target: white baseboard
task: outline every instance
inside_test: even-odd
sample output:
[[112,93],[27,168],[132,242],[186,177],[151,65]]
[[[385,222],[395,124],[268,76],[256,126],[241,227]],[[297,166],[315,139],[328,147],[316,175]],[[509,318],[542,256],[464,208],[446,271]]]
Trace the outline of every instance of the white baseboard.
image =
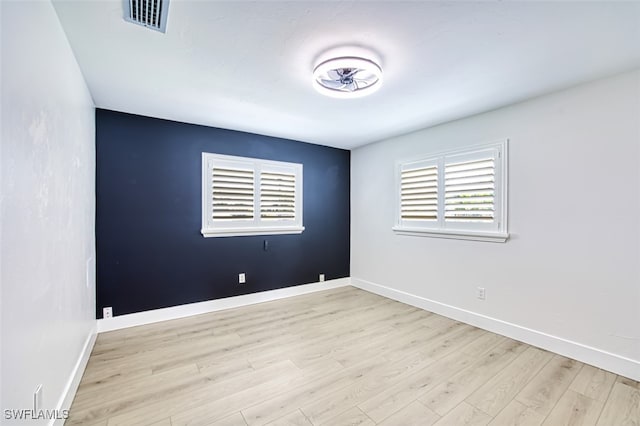
[[[93,326],[86,340],[83,348],[69,378],[56,408],[59,414],[64,410],[69,410],[86,367],[88,361],[96,340],[97,334],[96,326]],[[62,419],[54,419],[50,421],[49,426],[63,426],[65,421]]]
[[640,362],[579,343],[504,321],[435,301],[360,279],[351,277],[352,286],[407,304],[508,337],[512,338],[597,367],[635,380],[640,381]]
[[97,324],[98,333],[136,326],[186,317],[254,304],[306,294],[350,285],[350,278],[342,278],[326,281],[249,294],[189,304],[118,316],[107,319],[98,319]]

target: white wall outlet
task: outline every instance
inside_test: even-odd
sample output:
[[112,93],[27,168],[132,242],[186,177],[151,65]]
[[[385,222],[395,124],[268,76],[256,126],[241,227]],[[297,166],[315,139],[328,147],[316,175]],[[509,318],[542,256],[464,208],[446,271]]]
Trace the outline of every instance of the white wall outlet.
[[103,309],[103,319],[105,319],[112,318],[113,316],[112,307],[106,307],[104,308]]
[[485,288],[483,287],[477,287],[477,298],[481,300],[485,300],[486,296]]
[[34,412],[38,412],[42,407],[43,389],[43,385],[39,384],[34,392],[33,401],[33,406]]
[[246,278],[245,273],[240,273],[238,277],[238,281],[241,285],[242,284],[246,283]]
[[319,282],[324,282],[325,280],[325,274],[319,274]]

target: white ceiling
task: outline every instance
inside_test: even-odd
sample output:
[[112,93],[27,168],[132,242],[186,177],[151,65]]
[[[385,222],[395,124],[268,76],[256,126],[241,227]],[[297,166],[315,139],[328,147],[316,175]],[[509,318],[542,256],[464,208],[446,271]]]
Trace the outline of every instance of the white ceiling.
[[[496,108],[593,79],[640,67],[640,2],[464,2],[330,1],[319,2],[235,1],[229,2],[171,0],[166,35],[123,21],[122,1],[78,1],[54,0],[54,5],[75,53],[97,107],[193,123],[270,135],[349,149],[378,140]],[[323,52],[346,45],[369,48],[378,53],[384,73],[384,85],[376,94],[360,99],[335,99],[319,95],[311,85],[311,72]]]

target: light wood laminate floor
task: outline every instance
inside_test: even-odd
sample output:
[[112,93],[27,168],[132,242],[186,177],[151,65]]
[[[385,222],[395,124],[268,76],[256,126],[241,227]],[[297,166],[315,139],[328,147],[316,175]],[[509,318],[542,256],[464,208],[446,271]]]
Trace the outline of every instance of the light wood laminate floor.
[[74,400],[67,425],[342,425],[607,425],[640,425],[640,383],[549,352],[351,287],[345,287],[272,302],[100,334]]

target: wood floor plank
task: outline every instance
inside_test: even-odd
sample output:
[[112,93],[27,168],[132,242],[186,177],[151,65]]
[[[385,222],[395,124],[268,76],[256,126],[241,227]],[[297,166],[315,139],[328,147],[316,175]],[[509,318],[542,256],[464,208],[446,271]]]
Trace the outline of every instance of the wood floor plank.
[[418,353],[381,367],[367,374],[345,387],[313,402],[302,406],[301,410],[314,425],[330,424],[338,414],[378,394],[391,385],[408,378],[416,372],[431,364],[435,361]]
[[[278,332],[275,338],[273,336],[274,330],[268,331],[267,338],[268,336],[271,344],[276,344],[282,342],[282,341],[287,342],[291,340],[300,339],[300,336],[293,336],[283,333],[279,333],[283,328],[277,328],[276,332]],[[240,349],[244,349],[249,350],[258,348],[262,345],[264,345],[264,336],[253,337],[252,339],[244,339],[244,347],[240,347],[234,348],[236,353]],[[375,303],[370,304],[364,303],[363,306],[357,305],[359,306],[353,310],[365,309],[373,315],[380,315],[378,311],[374,308],[377,306],[382,306],[391,304],[395,302],[378,298],[379,300]],[[174,357],[168,355],[167,350],[173,350],[179,353],[182,352],[183,345],[179,342],[175,342],[174,348],[155,345],[152,348],[163,353],[165,357],[174,361]],[[125,368],[129,370],[133,369],[136,358],[132,357],[128,357],[128,363]],[[191,359],[200,358],[208,354],[199,353],[186,355],[191,357]],[[142,359],[137,363],[147,366],[149,356],[147,356],[147,359]],[[222,355],[219,351],[211,351],[213,352],[209,355],[214,357]],[[379,318],[371,316],[372,323],[376,324]],[[337,310],[335,312],[341,312],[341,315],[348,315],[348,309],[344,312]],[[89,361],[92,363],[97,361],[100,357],[94,357]],[[162,364],[154,366],[157,369],[161,369],[164,365]],[[207,316],[214,316],[222,313],[215,313],[213,314],[207,314]],[[210,347],[206,342],[201,342],[206,347]],[[96,372],[96,367],[92,367],[91,372]],[[216,338],[213,342],[220,342],[220,338]],[[327,321],[327,318],[321,317],[322,321]],[[326,338],[330,338],[330,333],[325,333],[327,334]],[[388,315],[383,309],[381,312]],[[175,321],[185,321],[183,319]],[[302,334],[303,338],[307,337]],[[215,322],[212,317],[213,324]],[[146,354],[151,356],[154,354]],[[150,326],[157,326],[154,324]],[[247,307],[248,309],[252,307]]]
[[434,424],[436,426],[483,426],[488,424],[491,420],[490,416],[478,409],[465,402],[463,402],[456,407]]
[[585,364],[569,387],[570,389],[594,400],[602,402],[606,400],[616,379],[616,374]]
[[[375,423],[359,409],[356,407],[354,407],[330,419],[329,425],[334,426],[375,426]],[[311,422],[315,425],[320,423]]]
[[344,348],[340,348],[332,352],[331,357],[344,366],[347,367],[361,361],[363,353],[375,352],[379,355],[385,355],[394,352],[400,351],[403,355],[412,350],[407,350],[407,345],[414,345],[420,342],[442,334],[448,332],[440,329],[433,329],[423,322],[419,322],[414,324],[406,324],[401,327],[396,327],[389,325],[385,332],[378,330],[376,334],[366,339],[361,340],[362,344],[352,345]]
[[165,419],[151,423],[147,426],[171,426],[171,422],[169,418],[167,418]]
[[546,417],[536,412],[524,404],[513,399],[497,416],[496,415],[489,424],[491,426],[540,426]]
[[543,423],[544,426],[567,425],[565,426],[586,426],[595,425],[602,410],[603,406],[603,401],[597,401],[572,390],[568,389],[563,395],[552,410]]
[[507,339],[486,354],[477,358],[474,363],[434,388],[419,399],[425,405],[441,416],[445,415],[463,401],[471,394],[514,360],[529,346],[511,339]]
[[538,413],[546,417],[577,375],[583,364],[577,361],[563,357],[559,355],[555,355],[545,366],[523,389],[516,397],[516,399]]
[[615,384],[598,421],[597,425],[602,426],[613,425],[636,426],[640,425],[640,391],[617,381]]
[[[245,374],[250,374],[260,369],[254,367],[246,358],[238,358],[236,359],[227,359],[217,362],[209,362],[205,365],[201,365],[197,364],[200,373],[206,376],[211,380],[221,380]],[[273,363],[268,364],[272,365]]]
[[235,413],[220,420],[211,423],[211,426],[246,426],[246,423],[240,411]]
[[[146,412],[153,412],[154,417],[169,417],[171,413],[170,409],[175,398],[195,404],[199,401],[214,401],[236,393],[253,385],[258,385],[270,380],[273,376],[284,375],[295,376],[300,370],[289,361],[285,360],[282,362],[236,380],[213,382],[203,375],[191,375],[180,378],[172,377],[172,379],[147,388],[143,391],[135,393],[134,398],[127,394],[114,398],[102,399],[91,406],[87,404],[77,407],[75,403],[72,407],[74,411],[72,421],[81,424],[86,421],[109,417],[112,422],[115,417],[120,424],[126,424],[131,419],[143,418]],[[228,412],[238,411],[239,408]]]
[[261,403],[252,406],[242,411],[246,421],[250,426],[259,425],[263,425],[279,417],[293,409],[301,407],[306,402],[315,400],[320,395],[327,395],[348,386],[356,380],[360,379],[369,372],[386,364],[386,360],[381,357],[376,357],[348,369],[332,374],[328,373],[321,379],[290,389],[286,393],[278,395]]
[[407,326],[415,327],[416,326],[424,326],[435,319],[441,317],[432,313],[416,308],[415,311],[402,315],[397,317],[391,325],[392,327],[400,329]]
[[[336,328],[324,330],[315,328],[315,333],[310,333],[313,328],[308,325],[300,333],[304,336],[310,335],[315,337],[306,337],[269,345],[265,345],[258,348],[252,348],[251,352],[245,354],[249,359],[252,365],[257,366],[265,364],[281,358],[283,344],[289,352],[296,355],[290,358],[299,366],[303,368],[305,364],[315,362],[315,360],[328,354],[338,353],[339,350],[345,350],[359,341],[366,341],[389,330],[388,322],[390,314],[380,311],[368,313],[362,312],[363,316],[359,317],[361,321],[355,322],[350,322],[336,330]],[[373,325],[363,328],[362,323]],[[267,339],[266,342],[274,339]]]
[[304,415],[300,410],[296,410],[289,414],[278,419],[268,423],[268,426],[313,426],[312,424]]
[[[218,399],[212,399],[205,394],[201,395],[203,403],[198,403],[191,400],[185,401],[171,410],[172,414],[171,418],[174,425],[193,424],[208,424],[218,419],[225,413],[241,410],[245,407],[254,405],[259,401],[266,401],[274,395],[281,394],[308,383],[315,382],[327,374],[326,368],[320,364],[306,370],[290,371],[290,373],[265,376],[265,380],[254,384],[248,384],[242,388],[238,387],[236,391],[225,395]],[[250,419],[242,412],[245,422],[250,423]],[[274,415],[270,420],[276,420],[280,415]],[[281,415],[291,410],[279,413]]]
[[[453,352],[414,374],[409,378],[389,387],[377,395],[358,405],[366,414],[376,422],[380,422],[391,414],[400,410],[448,378],[469,365],[473,362],[473,357],[463,352],[462,348],[467,344],[485,348],[485,341],[495,342],[494,338],[488,334],[484,333],[479,336],[473,335],[458,335],[461,339],[455,347],[459,347],[459,350]],[[472,342],[466,341],[470,336]]]
[[447,424],[540,425],[546,419],[546,424],[594,424],[596,418],[599,425],[638,424],[639,383],[417,308],[351,287],[345,287],[289,298],[99,334],[70,411],[67,426],[204,425],[230,426],[293,425],[304,426],[333,425],[416,425]]
[[[189,395],[185,395],[169,400],[169,404],[148,408],[163,410],[170,413],[173,425],[207,425],[219,420],[234,412],[239,411],[244,407],[257,401],[266,399],[275,392],[279,393],[298,383],[305,375],[299,370],[280,375],[265,375],[262,381],[257,381],[238,388],[235,392],[228,394],[220,394],[213,399],[207,389],[201,389]],[[130,418],[139,416],[144,414],[144,409],[140,409],[137,413],[131,412],[123,414],[119,419],[121,425],[127,424]]]
[[84,426],[108,426],[108,420],[106,419],[102,419],[102,420],[87,422],[82,425]]
[[458,322],[454,322],[448,321],[446,326],[440,329],[433,330],[430,332],[426,332],[418,338],[412,340],[397,347],[394,354],[386,355],[387,358],[392,361],[394,356],[398,358],[404,356],[403,352],[421,351],[426,355],[435,358],[443,357],[452,352],[460,339],[465,337],[478,338],[483,332],[477,329]]
[[392,327],[385,327],[364,332],[349,338],[330,340],[325,342],[325,344],[317,344],[308,346],[304,350],[300,350],[292,354],[290,358],[298,367],[302,368],[323,358],[330,358],[335,359],[334,356],[354,348],[359,347],[361,343],[368,342],[380,334],[387,335],[392,332]]
[[616,378],[616,382],[618,382],[634,388],[640,390],[640,382],[638,381],[633,380],[629,378],[621,376],[617,376]]
[[[128,351],[125,349],[120,353],[111,353],[103,355],[92,356],[92,369],[96,371],[103,369],[111,369],[111,366],[121,360],[126,360],[126,367],[130,369],[137,367],[147,367],[151,366],[153,370],[162,370],[167,363],[165,360],[170,359],[168,368],[172,368],[175,360],[192,363],[196,359],[201,356],[213,353],[218,353],[229,348],[241,348],[254,342],[243,341],[238,335],[225,335],[223,336],[210,336],[199,339],[195,339],[187,345],[173,345],[169,347],[148,346],[140,350]],[[189,346],[190,350],[188,353],[184,351],[184,346]]]
[[482,410],[488,414],[494,417],[507,406],[516,395],[544,366],[553,356],[551,353],[534,347],[530,347],[515,360],[495,376],[487,381],[467,398],[467,402]]
[[95,409],[97,399],[101,406],[106,408],[110,404],[114,405],[125,402],[139,403],[150,393],[155,393],[159,390],[163,391],[164,389],[171,388],[195,381],[200,381],[201,377],[198,373],[198,369],[195,364],[183,365],[172,370],[168,370],[160,374],[150,375],[143,378],[138,378],[131,382],[125,382],[126,386],[105,386],[90,392],[84,392],[77,394],[74,403],[74,409],[81,412],[86,410],[94,412],[94,416],[98,416]]
[[411,425],[430,426],[437,422],[440,418],[438,415],[423,404],[418,401],[415,401],[377,424],[381,426],[406,426]]
[[150,376],[154,373],[151,368],[143,368],[133,371],[126,372],[116,366],[116,367],[106,372],[101,377],[97,377],[94,375],[85,374],[82,379],[76,395],[82,395],[114,387],[127,386],[128,381],[134,383],[139,380]]

